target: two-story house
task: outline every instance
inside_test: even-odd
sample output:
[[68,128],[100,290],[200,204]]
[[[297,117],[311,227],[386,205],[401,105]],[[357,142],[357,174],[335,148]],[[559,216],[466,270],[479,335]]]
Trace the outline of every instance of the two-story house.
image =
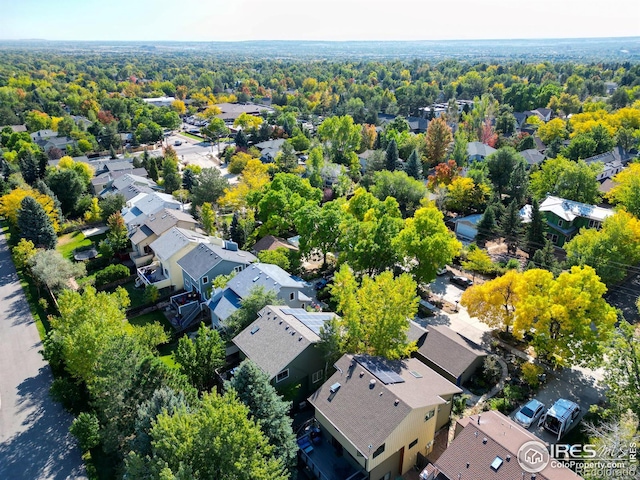
[[[357,470],[364,474],[360,477],[372,480],[394,479],[412,469],[419,459],[432,451],[436,432],[449,422],[452,398],[463,391],[415,358],[393,361],[362,355],[345,355],[335,364],[336,372],[308,399],[315,408],[315,418],[320,426],[322,442],[333,446]],[[309,465],[312,471],[321,471],[328,466],[314,463],[313,454],[309,455],[301,451],[302,460]]]
[[486,157],[497,151],[496,149],[492,147],[481,142],[469,142],[467,145],[467,152],[469,164],[475,161],[484,161]]
[[212,239],[212,243],[202,243],[178,260],[178,264],[182,270],[184,287],[186,291],[197,292],[202,299],[209,299],[213,280],[220,275],[228,275],[233,272],[239,273],[258,259],[253,254],[238,249],[238,245],[234,242],[225,241],[220,239]]
[[184,286],[182,270],[176,262],[201,243],[208,243],[211,239],[203,234],[190,230],[173,227],[149,245],[154,256],[151,264],[137,269],[139,285],[155,285],[158,289],[167,288],[174,290],[181,290]]
[[208,304],[211,313],[212,325],[216,329],[222,327],[227,318],[240,308],[241,300],[245,298],[257,287],[261,287],[266,291],[273,291],[280,300],[290,307],[303,309],[313,303],[313,292],[312,287],[301,279],[290,274],[277,265],[262,263],[253,263],[235,276],[229,281],[224,289],[219,289],[213,292]]
[[[576,202],[553,196],[548,196],[540,205],[540,211],[544,215],[548,227],[547,238],[556,246],[561,247],[575,236],[581,228],[594,228],[598,229],[606,218],[614,214],[613,210],[597,206]],[[523,223],[529,223],[531,220],[531,205],[525,205],[520,212]]]
[[171,195],[159,192],[145,193],[137,195],[127,202],[125,207],[122,211],[122,215],[129,231],[131,231],[136,227],[144,224],[151,214],[155,214],[163,209],[171,209],[178,210],[182,209],[182,204]]
[[233,339],[233,343],[239,348],[242,358],[247,358],[252,361],[264,372],[269,375],[272,385],[280,391],[284,391],[291,387],[296,389],[296,400],[303,400],[320,385],[324,378],[326,364],[324,355],[318,347],[320,328],[329,320],[336,316],[333,312],[308,312],[303,309],[269,305],[263,308],[255,321]]

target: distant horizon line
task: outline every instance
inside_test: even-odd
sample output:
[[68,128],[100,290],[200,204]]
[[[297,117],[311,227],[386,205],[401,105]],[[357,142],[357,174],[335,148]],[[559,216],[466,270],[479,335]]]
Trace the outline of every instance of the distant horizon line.
[[5,38],[0,38],[0,42],[43,42],[60,43],[64,42],[71,43],[179,43],[257,43],[280,42],[293,43],[295,42],[352,43],[358,42],[363,43],[399,43],[422,42],[460,42],[477,41],[481,42],[496,41],[529,41],[544,40],[548,41],[555,40],[609,40],[640,39],[640,35],[635,36],[604,36],[582,37],[532,37],[510,38],[460,38],[454,39],[450,38],[436,39],[356,39],[342,40],[320,39],[259,39],[237,40],[160,40],[156,39],[138,40],[131,39],[127,40],[103,39],[86,40],[72,39],[22,38],[21,39]]

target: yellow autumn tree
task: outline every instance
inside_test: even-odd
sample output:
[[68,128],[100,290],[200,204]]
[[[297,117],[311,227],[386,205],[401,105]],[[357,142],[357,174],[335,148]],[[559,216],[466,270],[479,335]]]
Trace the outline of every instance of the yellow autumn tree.
[[502,276],[482,284],[473,286],[464,292],[461,298],[461,304],[467,309],[470,316],[475,317],[492,328],[504,328],[507,333],[513,323],[515,315],[515,305],[517,301],[517,283],[519,279],[519,273],[515,270],[510,270]]
[[239,183],[233,187],[225,188],[223,197],[218,201],[221,207],[230,209],[236,211],[247,205],[247,196],[250,192],[259,190],[269,182],[268,167],[259,160],[251,158],[247,161],[242,173]]
[[21,187],[13,190],[0,198],[0,214],[9,220],[15,227],[17,224],[18,212],[21,207],[21,202],[25,197],[30,196],[34,198],[43,208],[47,215],[50,219],[55,231],[58,232],[60,228],[58,213],[57,209],[52,198],[28,187]]

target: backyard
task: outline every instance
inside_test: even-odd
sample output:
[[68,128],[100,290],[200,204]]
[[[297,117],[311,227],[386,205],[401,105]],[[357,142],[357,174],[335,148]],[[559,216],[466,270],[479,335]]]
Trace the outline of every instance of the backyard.
[[162,312],[158,310],[129,319],[129,323],[136,326],[142,326],[157,323],[163,326],[165,332],[169,335],[170,339],[168,343],[159,346],[158,350],[160,358],[167,366],[175,368],[176,364],[172,353],[177,349],[178,341],[172,337],[174,331],[169,322]]
[[77,249],[91,246],[92,244],[97,247],[100,241],[106,238],[106,233],[99,234],[91,237],[85,237],[84,233],[80,231],[75,231],[59,236],[56,248],[65,258],[73,260],[74,251]]

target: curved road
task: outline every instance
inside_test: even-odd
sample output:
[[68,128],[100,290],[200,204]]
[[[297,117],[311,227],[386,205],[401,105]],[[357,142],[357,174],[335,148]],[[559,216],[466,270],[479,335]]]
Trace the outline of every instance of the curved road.
[[72,417],[58,404],[49,397],[48,392],[52,379],[50,368],[39,353],[42,346],[36,327],[11,259],[4,235],[0,236],[0,479],[12,480],[69,479],[87,479],[79,450],[72,436],[68,432]]

